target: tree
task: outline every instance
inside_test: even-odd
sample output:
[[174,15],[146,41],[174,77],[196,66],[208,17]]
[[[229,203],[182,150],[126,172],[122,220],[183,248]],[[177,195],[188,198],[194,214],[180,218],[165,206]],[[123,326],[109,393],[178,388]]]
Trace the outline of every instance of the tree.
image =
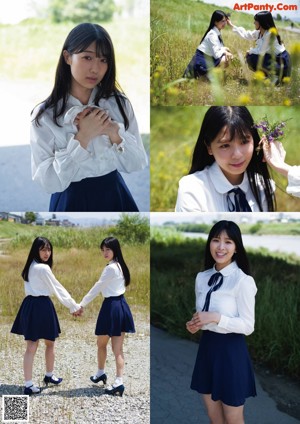
[[123,242],[131,244],[132,243],[145,243],[150,239],[150,234],[149,219],[146,217],[144,217],[137,213],[135,214],[127,214],[123,213],[118,222],[115,230],[115,234],[117,238],[121,238]]
[[35,222],[36,218],[36,214],[33,212],[26,212],[25,215],[25,220],[29,223]]
[[71,21],[75,23],[79,23],[88,22],[96,23],[104,21],[109,21],[112,19],[115,9],[114,0],[49,0],[49,10],[52,20],[56,23],[67,21]]

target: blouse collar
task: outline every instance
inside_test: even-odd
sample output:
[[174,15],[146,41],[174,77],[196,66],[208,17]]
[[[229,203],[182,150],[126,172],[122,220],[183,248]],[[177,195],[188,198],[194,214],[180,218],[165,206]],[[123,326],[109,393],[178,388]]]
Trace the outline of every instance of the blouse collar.
[[213,267],[213,271],[215,272],[219,272],[224,276],[228,276],[233,272],[238,269],[239,269],[238,265],[237,265],[236,261],[234,261],[232,262],[221,270],[220,271],[216,270],[215,265]]
[[209,176],[217,192],[221,194],[224,194],[231,190],[232,188],[237,187],[241,188],[245,193],[248,191],[249,187],[249,180],[247,174],[247,172],[244,172],[243,179],[241,183],[236,185],[232,185],[225,176],[221,169],[217,163],[216,161],[209,167],[208,172]]

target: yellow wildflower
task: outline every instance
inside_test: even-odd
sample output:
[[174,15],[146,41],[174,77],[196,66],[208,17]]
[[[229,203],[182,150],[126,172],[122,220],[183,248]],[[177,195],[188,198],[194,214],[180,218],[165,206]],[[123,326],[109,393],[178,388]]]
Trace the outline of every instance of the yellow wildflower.
[[300,54],[300,42],[295,42],[297,43],[293,43],[290,48],[290,53],[292,54],[296,54],[294,55]]
[[269,29],[270,34],[273,35],[277,36],[278,34],[278,32],[276,28],[274,27],[273,27]]
[[292,104],[291,100],[287,98],[287,99],[284,100],[283,103],[284,106],[291,106]]
[[265,79],[265,75],[264,72],[263,72],[259,70],[260,71],[256,71],[254,74],[254,78],[257,80],[261,81]]
[[241,94],[238,98],[238,104],[245,105],[249,104],[251,102],[251,98],[250,95],[246,94]]

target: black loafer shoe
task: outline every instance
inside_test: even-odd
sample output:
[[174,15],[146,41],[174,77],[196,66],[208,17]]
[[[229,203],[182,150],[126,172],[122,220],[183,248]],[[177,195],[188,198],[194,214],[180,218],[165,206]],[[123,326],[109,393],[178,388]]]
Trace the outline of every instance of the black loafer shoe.
[[119,385],[121,386],[113,387],[110,389],[105,389],[105,393],[111,395],[113,395],[114,396],[119,394],[120,397],[122,397],[125,389],[124,385]]
[[32,389],[33,385],[29,387],[25,387],[24,390],[24,395],[28,395],[39,394],[41,390],[39,388],[38,390],[40,391],[33,391]]
[[97,383],[101,381],[102,381],[104,385],[106,384],[107,380],[107,376],[106,374],[102,374],[102,375],[98,377],[94,376],[91,376],[90,379],[93,383]]
[[51,375],[51,377],[45,376],[44,379],[45,384],[48,385],[49,383],[51,384],[58,385],[64,380],[61,378],[59,378],[56,380],[53,379]]

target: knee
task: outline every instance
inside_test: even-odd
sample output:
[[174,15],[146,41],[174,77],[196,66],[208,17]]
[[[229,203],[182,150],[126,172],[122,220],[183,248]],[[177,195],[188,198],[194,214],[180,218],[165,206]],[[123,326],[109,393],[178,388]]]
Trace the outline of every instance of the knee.
[[47,350],[54,350],[54,344],[55,342],[49,340],[45,340],[45,345]]
[[26,353],[35,354],[37,350],[38,346],[38,341],[36,342],[28,342],[27,345],[26,349]]

